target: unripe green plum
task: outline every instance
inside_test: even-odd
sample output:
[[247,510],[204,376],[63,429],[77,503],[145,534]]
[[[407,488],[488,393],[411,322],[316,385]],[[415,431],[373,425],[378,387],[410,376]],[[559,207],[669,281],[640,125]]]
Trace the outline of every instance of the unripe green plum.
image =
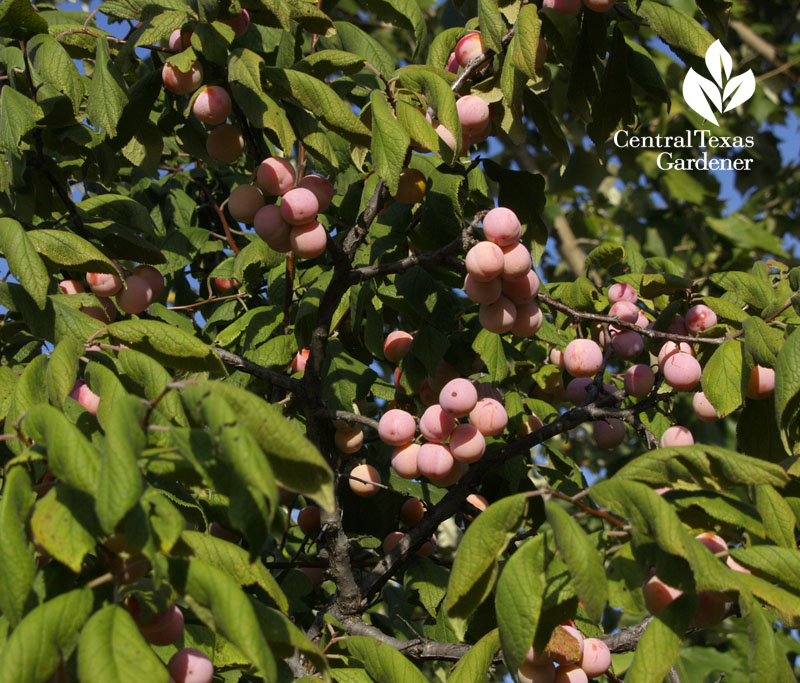
[[486,444],[485,438],[474,425],[468,424],[460,424],[455,428],[450,437],[449,445],[452,456],[461,463],[471,463],[481,459],[485,451]]
[[212,85],[203,87],[197,95],[193,103],[192,108],[193,113],[198,120],[209,125],[217,125],[225,122],[231,111],[232,107],[232,102],[230,96],[226,90],[219,86]]
[[153,300],[157,299],[164,290],[165,284],[163,275],[155,268],[151,266],[142,264],[133,269],[133,274],[143,278],[149,283],[152,290],[152,294]]
[[165,63],[162,68],[162,81],[165,87],[171,92],[178,95],[186,95],[192,93],[199,88],[203,81],[204,72],[202,66],[199,62],[195,61],[187,72],[183,72],[176,66],[169,63]]
[[500,247],[512,246],[519,242],[521,235],[521,224],[516,214],[510,209],[503,207],[496,207],[487,213],[482,222],[484,233],[487,240],[496,244]]
[[685,325],[690,334],[695,335],[712,327],[717,324],[717,316],[712,309],[705,305],[700,304],[692,307],[688,310],[685,319]]
[[475,32],[462,37],[457,44],[454,51],[455,58],[460,66],[466,67],[470,61],[482,55],[486,48],[479,32]]
[[364,435],[363,430],[359,427],[349,427],[347,428],[337,429],[334,435],[334,439],[335,447],[341,452],[345,454],[352,454],[357,452],[362,448],[364,440]]
[[490,304],[495,302],[501,296],[503,289],[502,281],[497,277],[487,282],[481,282],[468,272],[465,278],[463,288],[468,297],[476,303],[483,304]]
[[564,361],[567,372],[574,377],[590,377],[600,371],[603,365],[603,354],[598,344],[591,340],[587,339],[575,339],[568,344],[564,351]]
[[164,646],[173,644],[182,637],[184,629],[184,617],[182,612],[178,606],[173,604],[164,612],[156,614],[148,623],[140,626],[140,631],[147,642],[159,646]]
[[80,404],[92,415],[96,415],[99,407],[100,397],[96,394],[81,380],[76,380],[72,389],[68,395]]
[[455,427],[455,418],[444,411],[439,404],[434,404],[426,409],[419,421],[420,432],[429,442],[440,443],[446,441]]
[[679,391],[688,391],[692,389],[699,383],[702,373],[702,369],[698,361],[691,355],[684,353],[677,353],[668,357],[664,362],[663,371],[665,381],[673,388]]
[[603,675],[611,667],[611,654],[609,648],[603,641],[596,638],[588,638],[584,640],[584,651],[580,662],[580,666],[587,676],[594,678]]
[[292,225],[304,225],[315,219],[319,209],[319,203],[315,195],[311,190],[304,188],[295,188],[288,191],[283,195],[280,206],[281,215],[286,222]]
[[149,282],[142,277],[135,275],[131,275],[125,279],[125,288],[116,295],[117,306],[124,312],[130,314],[138,314],[147,309],[153,298],[153,291]]
[[[269,157],[261,162],[257,170],[256,177],[256,181],[266,195],[282,196],[294,186],[296,181],[296,171],[290,162],[286,159],[275,157]],[[311,189],[307,187],[305,189]]]
[[503,248],[503,267],[502,276],[503,280],[514,281],[525,277],[532,270],[532,262],[529,250],[522,243],[518,243],[512,246]]
[[639,308],[634,304],[628,301],[617,301],[612,305],[609,311],[609,315],[613,317],[618,317],[621,321],[633,323],[636,323],[639,317]]
[[403,523],[409,526],[414,526],[420,522],[423,518],[425,513],[425,505],[420,499],[413,497],[405,501],[401,507],[400,516]]
[[321,255],[327,249],[327,233],[323,225],[314,219],[310,222],[302,225],[295,225],[291,227],[289,238],[291,248],[298,257],[309,259],[315,258]]
[[524,277],[514,280],[502,279],[502,294],[518,306],[531,302],[538,295],[540,284],[539,278],[531,268]]
[[714,406],[706,396],[704,392],[696,392],[693,397],[692,402],[693,410],[697,418],[704,422],[711,423],[718,421],[720,418]]
[[476,427],[483,436],[496,436],[502,433],[505,429],[508,423],[508,415],[506,410],[502,404],[493,398],[481,398],[469,414],[470,424]]
[[282,218],[279,207],[273,204],[267,204],[258,210],[253,219],[254,228],[259,237],[267,243],[270,248],[277,252],[284,253],[291,251],[292,247],[290,237],[292,227]]
[[320,531],[321,523],[320,511],[318,507],[311,505],[302,508],[298,513],[297,522],[299,528],[307,535],[315,535]]
[[660,441],[661,448],[683,446],[689,446],[694,444],[694,439],[691,431],[687,428],[679,425],[675,425],[667,429],[663,434]]
[[455,378],[444,385],[439,395],[439,403],[443,411],[456,418],[467,417],[478,402],[477,390],[472,382],[466,379],[460,378]]
[[410,443],[414,438],[416,431],[416,424],[413,416],[409,413],[403,410],[397,409],[392,409],[384,413],[380,419],[378,427],[378,433],[380,440],[389,445],[400,446]]
[[298,187],[310,190],[317,198],[320,212],[326,211],[329,207],[335,194],[335,190],[330,180],[318,175],[310,174],[303,177],[297,184]]
[[625,438],[626,434],[625,426],[623,422],[615,418],[610,418],[598,421],[594,423],[593,436],[598,447],[605,449],[611,449],[615,448],[621,444]]
[[626,283],[616,283],[611,285],[608,292],[608,298],[612,303],[616,303],[620,301],[626,301],[636,305],[638,299],[637,292],[632,286]]
[[752,368],[749,376],[748,385],[746,394],[748,398],[760,400],[766,398],[774,393],[775,385],[775,369],[757,365]]
[[489,331],[498,334],[504,334],[512,330],[517,314],[517,308],[510,300],[503,296],[501,296],[492,304],[481,305],[479,309],[479,321],[482,326]]
[[577,16],[581,7],[581,0],[544,0],[543,5],[544,8],[551,8],[560,12],[574,16]]
[[244,138],[241,129],[237,126],[225,123],[215,128],[210,132],[206,142],[206,149],[208,153],[215,161],[225,164],[233,164],[241,155],[244,150],[245,144]]
[[493,243],[484,241],[474,245],[467,253],[465,261],[465,265],[468,272],[477,282],[488,282],[498,277],[503,273],[504,263],[504,254],[502,249]]
[[534,336],[541,327],[544,321],[544,315],[535,300],[524,304],[516,305],[516,314],[514,322],[511,329],[512,333],[520,337],[526,338]]
[[110,273],[95,273],[89,272],[86,276],[86,280],[92,292],[98,296],[108,297],[116,295],[122,287],[122,280],[116,274]]
[[365,464],[361,464],[354,467],[350,472],[349,485],[352,491],[357,495],[363,497],[370,497],[376,494],[380,491],[381,477],[377,469],[370,465]]
[[433,479],[441,479],[448,476],[452,471],[454,464],[454,459],[449,449],[444,445],[437,443],[426,443],[421,446],[417,456],[417,465],[420,475]]
[[629,367],[624,376],[624,386],[626,393],[630,396],[637,398],[642,398],[648,395],[654,386],[655,376],[652,370],[648,365],[642,364],[639,364]]
[[170,659],[167,666],[170,675],[176,683],[212,683],[214,668],[210,659],[200,651],[192,648],[184,648],[176,652]]
[[417,458],[420,447],[417,443],[411,442],[396,448],[393,453],[391,459],[391,463],[392,467],[398,476],[407,479],[414,479],[419,476],[419,472],[417,464]]
[[398,363],[403,359],[410,350],[414,336],[402,330],[394,330],[386,336],[383,346],[383,351],[384,355],[389,362]]
[[644,349],[644,341],[641,335],[631,329],[614,335],[612,339],[612,347],[619,358],[626,360],[630,360],[640,355]]
[[252,224],[255,216],[258,211],[265,206],[264,198],[260,190],[252,184],[244,184],[236,187],[229,196],[227,204],[230,214],[236,221],[248,224]]

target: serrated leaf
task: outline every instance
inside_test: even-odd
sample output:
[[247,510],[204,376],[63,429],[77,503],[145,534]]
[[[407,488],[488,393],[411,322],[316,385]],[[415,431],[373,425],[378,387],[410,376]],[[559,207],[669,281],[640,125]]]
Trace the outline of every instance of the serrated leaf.
[[129,349],[123,349],[118,353],[117,360],[121,373],[140,387],[146,399],[153,402],[160,397],[156,410],[164,414],[169,419],[184,427],[188,423],[177,392],[167,390],[167,386],[171,380],[169,373],[157,362],[145,354]]
[[63,652],[74,646],[74,639],[91,613],[93,602],[92,590],[84,587],[54,597],[30,611],[11,634],[0,652],[0,682],[5,683],[19,683],[31,681],[44,681],[56,671]]
[[413,30],[415,45],[414,54],[416,55],[423,46],[427,35],[427,30],[425,17],[419,4],[416,0],[364,0],[364,4],[374,10],[378,16],[386,17],[389,22],[398,24]]
[[545,593],[545,542],[543,534],[527,540],[514,553],[504,567],[498,580],[495,601],[497,620],[504,658],[511,671],[516,671],[526,656],[534,640],[543,604],[543,597]]
[[763,609],[750,595],[743,593],[739,595],[739,605],[742,617],[746,625],[749,638],[748,657],[749,670],[754,674],[750,679],[755,681],[759,671],[770,670],[770,680],[776,683],[792,683],[796,678],[784,652],[776,640],[772,622]]
[[405,573],[407,588],[418,592],[420,601],[431,617],[436,618],[438,608],[446,592],[448,575],[443,569],[424,556],[415,556]]
[[750,569],[754,570],[756,574],[775,583],[784,585],[795,592],[800,591],[800,551],[794,548],[781,547],[768,545],[759,545],[745,548],[731,548],[729,552],[735,560]]
[[2,115],[0,122],[0,149],[5,150],[15,156],[21,156],[20,145],[21,138],[35,128],[36,122],[44,116],[42,109],[30,99],[7,85],[0,92],[0,111]]
[[505,355],[502,339],[500,335],[485,329],[481,329],[472,344],[472,348],[486,365],[493,383],[499,383],[508,376],[509,370],[508,362]]
[[98,37],[96,41],[96,50],[94,72],[90,82],[88,93],[87,114],[89,119],[96,128],[101,130],[105,137],[115,137],[118,123],[128,99],[123,79],[114,63],[110,59],[107,39]]
[[141,203],[130,197],[112,193],[93,195],[82,200],[77,206],[84,216],[92,218],[106,219],[128,227],[138,232],[144,232],[151,235],[157,235],[158,231],[147,208]]
[[797,545],[795,537],[796,518],[790,506],[780,494],[770,485],[755,486],[755,498],[756,506],[763,522],[767,536],[779,546],[796,549]]
[[148,645],[130,613],[122,606],[110,604],[95,612],[82,629],[78,647],[78,673],[80,680],[89,683],[139,683],[146,680],[155,683],[165,683],[169,678],[169,674],[165,666]]
[[426,679],[414,665],[399,652],[392,647],[373,638],[362,636],[351,636],[346,641],[346,647],[351,656],[363,663],[371,679],[377,683],[393,683],[400,681],[411,683],[425,683]]
[[130,320],[113,323],[108,326],[108,333],[134,349],[148,355],[164,365],[180,369],[198,371],[221,371],[221,363],[211,348],[196,337],[176,327],[161,322],[149,320]]
[[61,230],[54,230],[40,229],[29,233],[30,240],[37,252],[50,264],[63,267],[82,272],[97,272],[121,274],[113,262],[89,242],[76,234]]
[[562,555],[572,577],[577,596],[583,603],[590,618],[599,621],[604,610],[608,594],[608,587],[601,557],[598,550],[580,526],[560,505],[553,501],[548,501],[545,506],[547,518],[553,528],[556,544]]
[[262,277],[264,273],[285,261],[285,256],[273,250],[262,239],[255,239],[243,248],[235,257],[233,272],[233,279],[241,283],[252,282]]
[[501,499],[488,507],[471,523],[462,539],[451,571],[444,603],[444,609],[456,634],[463,638],[468,618],[474,611],[492,592],[498,572],[498,559],[512,538],[517,534],[529,515],[529,497],[523,493]]
[[539,79],[536,67],[536,57],[539,45],[542,23],[535,5],[530,4],[522,6],[517,19],[515,34],[512,40],[517,46],[512,61],[515,67],[524,73],[530,79],[535,81]]
[[0,609],[14,627],[23,617],[25,604],[30,590],[33,584],[36,567],[33,547],[28,538],[26,527],[29,512],[35,501],[30,479],[24,466],[16,466],[9,469],[6,473],[3,490],[3,494],[0,498],[0,528],[4,529],[0,537]]
[[702,385],[703,391],[720,416],[726,416],[741,406],[743,399],[743,381],[745,384],[742,354],[742,343],[736,340],[728,340],[716,349],[703,370],[702,379]]
[[281,611],[288,612],[289,604],[285,595],[272,575],[259,560],[251,561],[248,551],[234,544],[212,536],[192,531],[184,531],[181,538],[192,550],[195,557],[223,571],[243,586],[258,585],[269,595]]
[[586,265],[592,267],[602,269],[606,269],[625,259],[625,250],[622,245],[610,242],[604,242],[590,251],[586,258]]
[[703,57],[714,42],[713,36],[698,22],[687,14],[671,6],[661,4],[652,0],[643,0],[633,11],[647,20],[653,30],[666,42],[676,47],[683,49],[696,56]]
[[743,327],[745,334],[745,343],[744,354],[748,367],[759,365],[766,367],[774,367],[777,361],[777,357],[784,343],[784,336],[780,331],[770,326],[760,318],[751,315],[743,321]]
[[372,92],[371,101],[372,106],[371,111],[373,120],[371,150],[375,169],[379,176],[386,181],[392,195],[397,194],[400,175],[403,169],[406,153],[411,137],[393,115],[385,96],[382,92],[376,90]]
[[775,397],[775,411],[782,438],[786,449],[791,452],[789,444],[795,441],[800,433],[800,392],[800,330],[796,330],[788,338],[778,356],[775,368],[776,372]]
[[336,40],[341,43],[343,50],[357,55],[374,66],[383,74],[388,76],[393,72],[395,67],[393,58],[383,45],[370,35],[352,23],[340,21],[335,23],[336,33]]
[[29,41],[26,46],[27,53],[36,71],[42,78],[46,82],[68,97],[72,105],[73,111],[77,115],[80,109],[85,91],[84,83],[76,66],[63,46],[52,37],[46,34],[39,34]]
[[47,21],[35,10],[33,5],[26,0],[8,0],[0,5],[0,35],[25,40],[33,34],[46,33],[48,29]]
[[[0,218],[0,249],[5,257],[10,271],[30,295],[40,309],[44,309],[46,302],[49,277],[46,267],[37,253],[32,240],[21,224],[12,218]],[[4,87],[3,92],[10,88]]]
[[48,363],[46,379],[48,396],[51,404],[57,407],[61,407],[74,386],[80,358],[85,352],[84,346],[76,340],[71,338],[65,338],[56,345]]
[[478,19],[482,37],[486,46],[498,54],[503,53],[502,37],[506,30],[506,26],[498,5],[498,0],[479,0],[478,5]]
[[493,629],[472,646],[465,656],[459,661],[447,679],[447,683],[471,683],[484,679],[500,646],[498,629]]

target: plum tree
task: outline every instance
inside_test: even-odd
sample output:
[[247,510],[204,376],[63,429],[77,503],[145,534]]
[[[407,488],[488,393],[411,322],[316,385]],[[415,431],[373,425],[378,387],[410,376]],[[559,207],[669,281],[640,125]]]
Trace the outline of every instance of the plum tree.
[[439,443],[426,443],[422,444],[417,454],[417,467],[420,475],[433,479],[440,479],[448,476],[454,468],[454,457],[448,447]]
[[491,279],[487,282],[481,282],[468,272],[464,280],[463,288],[468,297],[473,301],[480,304],[491,304],[497,301],[503,292],[505,282],[498,278]]
[[615,418],[605,420],[601,420],[594,423],[593,437],[598,447],[606,449],[613,449],[620,445],[625,438],[626,432],[624,423],[620,420]]
[[706,396],[704,392],[696,392],[692,399],[692,405],[695,416],[703,422],[717,422],[720,418],[715,408]]
[[530,272],[532,267],[530,254],[527,248],[521,242],[515,245],[503,248],[503,265],[502,276],[503,280],[508,280],[512,281],[523,278]]
[[310,190],[315,196],[318,202],[320,212],[325,212],[330,206],[335,194],[335,190],[331,182],[326,178],[319,175],[311,174],[305,176],[297,183],[297,187]]
[[500,402],[492,398],[481,398],[472,409],[469,414],[469,422],[484,436],[496,436],[500,434],[505,430],[508,423],[508,415],[506,410]]
[[694,388],[700,380],[702,373],[702,369],[699,363],[692,355],[685,353],[676,353],[667,357],[664,362],[662,371],[666,382],[673,388],[679,391],[688,391]]
[[636,364],[627,369],[624,376],[624,387],[627,394],[637,398],[642,398],[648,395],[653,387],[655,382],[655,376],[650,366],[643,364]]
[[337,449],[341,452],[347,454],[352,454],[357,452],[362,448],[364,441],[364,435],[363,430],[359,427],[344,427],[337,429],[334,435],[334,442]]
[[134,267],[133,275],[140,277],[147,281],[152,291],[152,299],[154,300],[160,297],[165,287],[164,276],[154,267],[144,264]]
[[479,320],[481,325],[489,331],[499,334],[504,334],[510,331],[514,325],[517,317],[517,308],[513,302],[501,295],[496,301],[490,304],[481,305],[479,311]]
[[630,285],[626,283],[613,283],[608,290],[608,299],[614,304],[621,301],[626,301],[636,305],[638,297],[636,290]]
[[668,428],[663,434],[660,441],[661,447],[688,446],[695,444],[691,431],[685,427],[676,425]]
[[687,312],[685,318],[685,326],[689,333],[693,334],[697,334],[710,328],[717,324],[717,317],[713,310],[705,305],[702,304],[691,307]]
[[775,387],[775,370],[771,368],[755,365],[750,371],[746,393],[748,398],[760,400],[769,397],[774,393]]
[[530,337],[534,336],[542,326],[544,322],[544,315],[538,304],[533,301],[523,304],[515,305],[515,317],[511,329],[512,333],[519,337]]
[[498,277],[503,273],[504,265],[504,254],[502,249],[495,244],[488,242],[480,242],[469,250],[466,256],[465,264],[468,272],[477,282],[488,282]]
[[632,323],[636,323],[639,318],[640,311],[636,305],[626,300],[619,300],[613,304],[609,310],[609,316],[616,317],[623,321]]
[[250,20],[248,11],[246,9],[242,9],[239,15],[232,19],[221,19],[222,23],[226,24],[234,29],[235,37],[240,37],[246,33],[250,25]]
[[586,638],[584,641],[584,646],[582,655],[579,666],[589,677],[594,678],[602,675],[611,667],[611,654],[609,649],[605,642],[596,638]]
[[544,0],[542,5],[546,8],[550,8],[563,13],[575,16],[580,12],[581,6],[581,0]]
[[145,639],[150,643],[159,646],[164,646],[173,644],[182,637],[184,630],[184,617],[182,611],[178,606],[173,604],[165,611],[154,615],[147,623],[140,625],[140,630]]
[[460,462],[465,463],[471,463],[481,459],[485,451],[486,445],[485,438],[475,426],[471,424],[459,424],[450,435],[449,448],[453,457]]
[[122,281],[116,274],[110,273],[90,273],[86,274],[86,280],[92,292],[99,296],[108,297],[113,296],[119,292],[123,285]]
[[281,253],[286,253],[292,249],[290,238],[292,227],[282,217],[278,205],[268,204],[258,209],[253,218],[253,224],[256,234],[269,245],[272,249]]
[[400,516],[403,523],[409,526],[413,526],[417,524],[423,519],[426,510],[424,503],[419,498],[412,497],[404,502],[400,510]]
[[76,381],[68,396],[73,399],[83,406],[89,413],[96,415],[99,407],[100,397],[91,390],[87,384],[80,380]]
[[393,452],[391,459],[391,466],[398,476],[407,479],[414,479],[418,477],[419,471],[417,464],[417,458],[420,447],[420,444],[414,443],[408,443],[396,448]]

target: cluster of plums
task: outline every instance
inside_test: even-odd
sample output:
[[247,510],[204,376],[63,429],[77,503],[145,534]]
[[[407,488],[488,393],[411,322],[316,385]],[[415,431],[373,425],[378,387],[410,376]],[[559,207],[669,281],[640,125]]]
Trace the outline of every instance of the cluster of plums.
[[578,658],[572,659],[554,649],[546,648],[541,657],[531,648],[517,673],[519,683],[588,683],[589,678],[598,677],[607,672],[611,665],[611,654],[607,645],[601,640],[594,638],[585,638],[570,622],[557,627],[560,638],[572,638],[578,643]]
[[[174,644],[184,635],[184,617],[180,608],[174,604],[163,612],[156,614],[146,621],[142,620],[141,608],[137,600],[131,597],[125,601],[125,606],[135,621],[143,637],[148,643],[158,646],[165,646]],[[211,683],[214,671],[213,663],[203,652],[192,648],[184,648],[178,650],[169,660],[167,666],[171,683]]]
[[539,278],[533,270],[530,252],[521,242],[521,225],[516,213],[502,206],[488,211],[482,222],[486,239],[473,246],[467,253],[465,261],[467,272],[464,283],[464,291],[470,299],[480,304],[479,321],[485,329],[500,334],[511,332],[520,337],[530,337],[540,329],[544,317],[535,299],[539,290]]
[[[92,293],[97,296],[102,306],[84,306],[81,311],[105,324],[115,321],[117,311],[110,299],[114,295],[118,309],[129,314],[139,314],[148,308],[152,301],[160,296],[164,288],[164,278],[158,270],[149,265],[139,265],[123,281],[118,275],[111,273],[87,273],[86,281]],[[64,294],[78,294],[86,292],[83,283],[77,280],[62,280],[57,287]]]
[[[192,112],[199,121],[215,127],[209,135],[206,145],[209,155],[217,161],[228,164],[232,163],[238,159],[244,148],[244,140],[241,130],[236,126],[225,123],[232,110],[232,100],[226,88],[216,85],[206,85],[202,87],[204,75],[203,67],[199,61],[194,61],[187,71],[183,71],[173,64],[166,62],[162,68],[162,81],[168,90],[177,95],[189,95],[196,92],[192,102]],[[176,29],[171,35],[169,41],[170,49],[179,52],[189,47],[192,34],[191,30]],[[220,21],[233,27],[236,38],[242,35],[249,29],[250,23],[248,11],[244,9],[237,18]]]
[[[729,600],[724,592],[710,591],[701,591],[698,595],[698,605],[692,623],[693,628],[710,628],[721,622],[727,613]],[[663,581],[652,571],[650,576],[644,583],[642,588],[645,605],[649,612],[654,616],[683,594],[681,590],[669,585]],[[727,542],[720,536],[711,532],[704,532],[696,536],[697,540],[705,546],[732,570],[748,574],[752,572],[737,562],[729,555]],[[660,493],[666,493],[670,489],[660,489]]]
[[[228,210],[237,221],[253,225],[256,232],[273,250],[283,253],[291,251],[301,258],[315,258],[325,251],[327,243],[327,233],[324,227],[317,219],[318,213],[326,211],[330,205],[335,193],[333,186],[327,178],[312,174],[306,175],[298,181],[295,169],[288,160],[277,157],[270,157],[261,162],[257,169],[255,183],[241,184],[232,191],[227,202]],[[267,204],[265,197],[280,197],[278,204]]]

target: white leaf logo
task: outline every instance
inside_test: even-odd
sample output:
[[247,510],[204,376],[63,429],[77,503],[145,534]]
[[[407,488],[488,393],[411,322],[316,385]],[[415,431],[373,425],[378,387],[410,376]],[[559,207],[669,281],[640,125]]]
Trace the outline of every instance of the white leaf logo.
[[727,112],[739,106],[751,98],[755,92],[755,79],[752,70],[732,78],[733,61],[731,56],[718,39],[708,49],[705,56],[706,67],[713,80],[703,77],[691,68],[687,74],[683,86],[683,96],[688,106],[714,125],[719,125],[712,106],[719,112]]

